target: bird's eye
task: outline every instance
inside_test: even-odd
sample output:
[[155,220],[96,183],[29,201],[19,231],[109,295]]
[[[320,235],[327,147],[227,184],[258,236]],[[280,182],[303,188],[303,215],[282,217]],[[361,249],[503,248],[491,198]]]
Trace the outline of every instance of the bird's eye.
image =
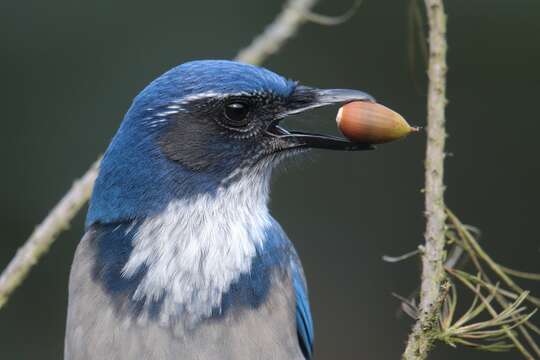
[[235,127],[239,127],[247,125],[248,121],[249,106],[245,103],[241,102],[232,102],[225,105],[224,114],[228,121],[231,126]]

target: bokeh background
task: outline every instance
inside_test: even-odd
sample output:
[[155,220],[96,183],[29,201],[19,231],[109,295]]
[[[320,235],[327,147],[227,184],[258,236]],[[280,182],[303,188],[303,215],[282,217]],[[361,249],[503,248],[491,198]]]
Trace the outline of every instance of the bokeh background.
[[[38,222],[108,144],[132,98],[152,79],[176,64],[195,58],[231,58],[280,11],[283,1],[187,1],[171,0],[139,1],[7,0],[0,2],[0,104],[0,152],[2,159],[0,182],[0,267],[4,267]],[[407,295],[418,285],[419,268],[418,258],[391,265],[380,260],[383,254],[398,255],[415,249],[423,240],[423,178],[424,136],[420,135],[365,153],[316,152],[275,176],[271,208],[299,249],[308,277],[316,329],[316,359],[399,359],[412,321],[395,315],[399,305],[392,292]],[[540,76],[540,2],[533,0],[448,0],[449,38],[448,126],[447,203],[464,221],[483,230],[482,242],[495,258],[508,265],[531,271],[540,271],[538,231],[540,168],[537,136],[540,131],[538,111]],[[408,59],[408,1],[365,0],[354,19],[335,28],[309,24],[264,66],[310,85],[364,89],[417,125],[425,124],[425,75],[421,58]],[[58,359],[62,357],[68,274],[73,253],[83,231],[81,214],[0,312],[0,359]],[[485,354],[469,350],[457,350],[441,345],[431,357],[435,359],[517,359],[517,353]],[[335,108],[312,113],[292,125],[333,132]],[[350,0],[321,1],[316,10],[326,14],[340,14],[352,4]]]

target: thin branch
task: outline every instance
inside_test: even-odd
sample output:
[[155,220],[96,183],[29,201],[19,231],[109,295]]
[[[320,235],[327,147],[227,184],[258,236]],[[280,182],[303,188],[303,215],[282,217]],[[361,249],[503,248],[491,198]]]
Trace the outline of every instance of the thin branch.
[[308,21],[321,25],[329,26],[333,26],[341,24],[346,22],[353,17],[361,4],[362,4],[362,0],[356,0],[353,4],[346,12],[341,15],[336,16],[332,16],[314,13],[315,12],[308,12],[304,15]]
[[262,63],[266,58],[275,53],[283,46],[285,42],[295,35],[298,29],[307,19],[306,14],[311,14],[311,10],[314,6],[317,0],[288,0],[281,13],[275,19],[259,36],[255,37],[250,45],[238,53],[236,60],[247,63],[258,64]]
[[17,252],[15,256],[10,262],[0,277],[0,308],[6,303],[10,295],[13,291],[25,278],[31,268],[49,248],[60,232],[68,228],[71,221],[86,202],[89,197],[98,172],[99,159],[90,168],[82,178],[75,182],[71,188],[60,201],[52,210],[42,223],[34,230],[30,237],[26,242]]
[[428,75],[429,79],[428,98],[427,143],[425,166],[425,208],[427,220],[425,236],[426,241],[422,260],[423,268],[419,310],[419,316],[410,335],[403,358],[407,360],[418,360],[425,359],[435,340],[439,321],[440,307],[442,303],[440,299],[444,289],[445,277],[444,263],[445,255],[445,224],[446,218],[444,200],[444,150],[446,135],[445,129],[446,83],[446,74],[447,70],[446,59],[447,44],[446,39],[446,17],[442,0],[425,0],[429,25],[429,58]]
[[[38,226],[25,243],[17,252],[0,276],[0,310],[7,301],[12,292],[24,281],[31,268],[48,249],[62,231],[68,228],[69,224],[88,200],[91,194],[98,172],[100,159],[87,170],[87,171],[71,188],[49,214]],[[242,62],[256,64],[262,63],[266,58],[275,53],[296,33],[298,29],[306,20],[305,14],[311,13],[312,8],[318,0],[288,0],[281,12],[262,34],[256,37],[251,44],[239,52],[235,59]]]
[[416,249],[410,252],[397,256],[382,255],[382,260],[389,263],[395,263],[403,261],[413,257],[416,256],[421,253],[421,249]]

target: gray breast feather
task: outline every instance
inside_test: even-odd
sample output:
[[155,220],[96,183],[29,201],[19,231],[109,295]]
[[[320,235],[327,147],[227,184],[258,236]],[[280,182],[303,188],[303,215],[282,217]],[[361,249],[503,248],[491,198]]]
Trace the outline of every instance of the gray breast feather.
[[128,313],[120,311],[102,285],[92,277],[92,268],[94,264],[95,250],[91,245],[93,233],[89,232],[81,241],[76,252],[70,278],[68,314],[65,343],[65,360],[95,360],[99,359],[124,360],[132,359],[163,360],[175,359],[190,360],[226,360],[230,359],[293,360],[303,360],[296,333],[295,312],[295,298],[289,272],[277,272],[273,274],[271,291],[264,304],[256,308],[245,307],[236,309],[216,319],[206,319],[194,328],[185,329],[180,319],[177,324],[164,326],[151,320],[139,322]]

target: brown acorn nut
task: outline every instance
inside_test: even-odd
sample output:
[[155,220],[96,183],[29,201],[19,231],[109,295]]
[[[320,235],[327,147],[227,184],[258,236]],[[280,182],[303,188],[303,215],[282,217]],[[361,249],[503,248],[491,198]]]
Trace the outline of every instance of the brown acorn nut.
[[388,142],[399,139],[413,132],[417,132],[419,128],[411,127],[401,115],[390,109],[377,103],[360,101],[355,101],[342,106],[339,110],[336,119],[340,131],[351,141],[356,142],[378,144]]

